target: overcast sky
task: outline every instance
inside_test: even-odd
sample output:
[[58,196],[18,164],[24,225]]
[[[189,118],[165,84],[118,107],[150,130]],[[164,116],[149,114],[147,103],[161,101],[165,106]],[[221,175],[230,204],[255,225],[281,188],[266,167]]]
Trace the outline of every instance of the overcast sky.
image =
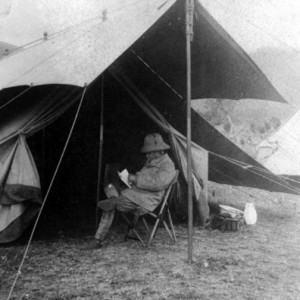
[[[254,50],[260,47],[268,46],[275,47],[291,47],[300,50],[300,0],[199,0],[225,28],[230,28],[231,34],[240,34],[245,31],[245,40],[248,39],[248,48]],[[255,32],[255,42],[246,35],[253,31]]]

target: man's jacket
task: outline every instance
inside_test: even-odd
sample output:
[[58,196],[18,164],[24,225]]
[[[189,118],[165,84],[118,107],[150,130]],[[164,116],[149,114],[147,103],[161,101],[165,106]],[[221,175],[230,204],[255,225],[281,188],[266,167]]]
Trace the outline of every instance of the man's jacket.
[[149,211],[153,211],[157,207],[161,200],[165,190],[167,189],[172,180],[175,176],[176,172],[175,167],[173,162],[167,154],[165,154],[158,158],[146,162],[144,166],[140,171],[136,173],[137,181],[136,185],[133,185],[131,189],[126,189],[121,192],[121,194],[133,202],[144,208]]

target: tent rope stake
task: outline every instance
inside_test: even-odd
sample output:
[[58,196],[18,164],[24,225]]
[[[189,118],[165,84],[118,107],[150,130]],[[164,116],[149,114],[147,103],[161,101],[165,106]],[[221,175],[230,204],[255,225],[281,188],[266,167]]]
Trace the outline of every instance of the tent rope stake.
[[19,267],[15,278],[9,293],[7,300],[10,300],[13,291],[20,274],[21,274],[21,270],[25,261],[31,242],[37,226],[39,220],[44,207],[51,189],[57,173],[60,166],[68,145],[75,126],[83,101],[86,92],[87,86],[85,85],[80,102],[77,109],[71,128],[64,147],[58,163],[56,167],[55,171],[50,183],[39,212],[33,227],[29,240]]

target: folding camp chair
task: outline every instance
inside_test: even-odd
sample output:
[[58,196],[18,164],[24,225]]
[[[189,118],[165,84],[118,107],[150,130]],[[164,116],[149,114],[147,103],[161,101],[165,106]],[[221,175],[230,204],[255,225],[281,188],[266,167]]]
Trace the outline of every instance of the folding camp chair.
[[[169,236],[173,242],[176,242],[176,236],[170,212],[170,208],[176,188],[178,179],[179,172],[180,171],[176,170],[176,174],[169,186],[166,190],[164,194],[161,202],[157,208],[153,212],[149,212],[145,214],[139,216],[135,216],[131,222],[123,212],[121,215],[128,225],[125,237],[125,241],[129,238],[139,240],[145,247],[146,245],[145,243],[139,234],[135,227],[141,218],[146,228],[148,233],[150,234],[149,238],[147,242],[147,246],[150,246],[150,244],[154,237],[157,231],[159,225],[161,222],[164,226]],[[151,231],[146,220],[147,215],[148,216],[152,217],[156,220],[153,227]],[[134,233],[135,237],[129,236],[130,231]],[[166,221],[167,216],[169,226]]]

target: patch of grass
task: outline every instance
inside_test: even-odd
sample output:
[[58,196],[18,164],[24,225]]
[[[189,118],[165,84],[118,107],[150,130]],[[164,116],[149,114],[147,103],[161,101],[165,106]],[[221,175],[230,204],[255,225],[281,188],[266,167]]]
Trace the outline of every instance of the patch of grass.
[[[166,232],[160,228],[152,246],[147,250],[135,241],[123,242],[123,229],[116,226],[112,231],[106,246],[99,250],[82,252],[79,247],[92,236],[76,237],[67,233],[54,240],[34,240],[11,299],[131,299],[239,299],[296,299],[300,294],[299,278],[300,272],[300,234],[299,202],[293,203],[294,199],[283,205],[277,202],[268,202],[257,199],[256,206],[258,214],[258,223],[253,226],[246,226],[239,232],[228,232],[201,230],[195,227],[193,247],[193,264],[187,264],[187,226],[184,224],[175,226],[178,239],[176,244],[170,242]],[[26,245],[2,246],[0,250],[0,299],[6,299],[24,252]],[[241,196],[228,190],[232,204],[239,203]]]

